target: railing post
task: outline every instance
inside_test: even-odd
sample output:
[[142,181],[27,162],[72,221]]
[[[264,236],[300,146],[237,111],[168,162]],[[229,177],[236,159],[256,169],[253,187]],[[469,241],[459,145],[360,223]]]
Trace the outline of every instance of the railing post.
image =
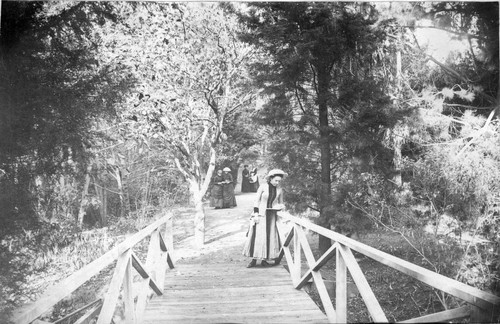
[[[299,235],[294,235],[293,239],[294,241],[294,261],[293,268],[294,266],[293,274],[294,272],[293,281],[294,285],[296,285],[300,279],[302,275],[301,248],[300,240],[299,239]],[[300,225],[294,224],[294,230],[296,234],[298,230],[298,226]]]
[[336,322],[339,323],[347,323],[347,272],[345,260],[343,258],[339,248],[337,248],[336,251],[336,317],[337,315]]
[[112,279],[102,307],[101,312],[97,321],[97,324],[109,324],[111,321],[116,307],[116,303],[118,299],[126,270],[127,266],[130,261],[131,254],[131,250],[129,249],[121,255],[118,259]]
[[171,213],[169,218],[168,218],[166,222],[165,233],[165,237],[167,248],[171,258],[174,259],[172,252],[173,252],[173,216]]
[[123,288],[124,311],[125,319],[125,323],[130,324],[136,324],[135,312],[135,308],[133,287],[133,283],[132,258],[129,257],[124,279]]
[[[151,233],[145,265],[151,277],[156,280],[154,271],[155,269],[154,265],[155,261],[159,256],[159,229],[157,228]],[[138,322],[140,322],[148,300],[149,288],[149,278],[145,278],[140,285],[137,302],[136,309],[137,318]]]

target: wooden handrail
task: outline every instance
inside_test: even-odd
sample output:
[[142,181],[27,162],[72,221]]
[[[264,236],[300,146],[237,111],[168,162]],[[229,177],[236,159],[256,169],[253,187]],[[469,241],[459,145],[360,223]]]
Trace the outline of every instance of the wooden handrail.
[[[52,287],[38,300],[21,313],[11,319],[15,323],[31,323],[61,300],[73,292],[102,270],[115,261],[118,260],[113,279],[116,283],[111,285],[107,296],[104,301],[104,306],[111,294],[115,300],[114,292],[119,291],[123,280],[122,276],[132,268],[132,248],[137,244],[149,236],[151,236],[151,240],[158,244],[150,244],[150,250],[152,246],[160,252],[156,253],[148,253],[148,257],[164,260],[173,269],[173,265],[169,253],[173,247],[166,247],[159,230],[160,226],[165,225],[171,230],[167,235],[172,236],[171,227],[172,215],[169,213],[133,235],[97,259],[82,268]],[[158,292],[157,282],[163,283],[163,280],[152,280],[145,267],[141,265],[140,269],[142,277],[147,276],[147,284]],[[103,306],[101,312],[111,312],[109,304],[107,309]],[[148,260],[146,263],[148,266],[155,263]],[[165,271],[166,267],[160,264],[159,268]],[[139,263],[135,260],[134,265],[139,267]],[[158,233],[157,237],[153,238],[153,233]],[[116,304],[112,304],[113,311]]]
[[[330,322],[345,322],[346,309],[345,293],[338,289],[345,289],[345,274],[343,269],[348,268],[364,300],[373,319],[377,321],[387,321],[374,296],[352,253],[351,249],[410,276],[426,284],[463,300],[470,304],[469,306],[434,314],[411,320],[417,322],[428,319],[453,319],[469,310],[468,316],[480,316],[483,321],[491,317],[500,306],[500,297],[496,296],[411,263],[325,228],[312,223],[308,220],[280,213],[281,220],[288,221],[294,224],[287,236],[280,232],[283,244],[280,254],[280,258],[285,256],[289,265],[290,271],[295,287],[299,289],[312,277],[318,289],[323,304],[331,304],[330,298],[321,293],[324,283],[318,271],[334,255],[333,251],[336,250],[337,266],[340,270],[337,276],[336,294],[337,310],[328,311],[328,307],[324,307]],[[302,227],[335,241],[334,245],[316,261],[311,256],[309,244],[301,228]],[[303,276],[300,272],[300,252],[301,248],[306,256],[309,268]],[[297,238],[294,245],[294,258],[289,246],[293,237]]]

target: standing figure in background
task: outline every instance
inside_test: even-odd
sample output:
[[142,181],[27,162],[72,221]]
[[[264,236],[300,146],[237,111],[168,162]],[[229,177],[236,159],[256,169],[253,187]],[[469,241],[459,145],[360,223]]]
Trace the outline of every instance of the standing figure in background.
[[274,265],[279,264],[279,255],[281,244],[277,228],[277,211],[284,209],[283,200],[283,190],[278,186],[286,174],[283,170],[274,169],[270,171],[266,177],[267,182],[260,186],[257,192],[252,215],[250,220],[251,224],[247,235],[247,239],[243,251],[243,255],[252,258],[251,262],[247,265],[248,268],[256,266],[257,260],[261,260],[261,265],[266,266],[271,265],[266,261],[274,260]]
[[242,171],[242,177],[241,192],[253,192],[251,189],[253,188],[253,184],[250,183],[250,173],[248,169],[248,165],[244,165],[244,169]]
[[222,170],[217,170],[217,172],[212,181],[211,197],[210,204],[211,207],[215,207],[215,209],[219,209],[223,207],[223,183],[224,179],[223,177]]
[[222,176],[223,178],[223,204],[222,208],[229,208],[234,207],[236,206],[236,202],[234,190],[234,183],[233,178],[230,172],[231,170],[230,168],[226,167],[223,170],[224,172]]
[[257,168],[255,167],[250,169],[249,177],[250,187],[250,192],[257,192],[259,187],[260,187],[259,181],[257,173]]

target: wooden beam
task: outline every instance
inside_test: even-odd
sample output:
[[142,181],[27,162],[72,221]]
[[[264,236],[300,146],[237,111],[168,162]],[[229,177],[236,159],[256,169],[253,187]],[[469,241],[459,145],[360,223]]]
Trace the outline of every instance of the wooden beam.
[[339,244],[334,244],[320,257],[312,269],[313,271],[317,271],[332,258],[335,254],[335,250],[338,245]]
[[94,319],[99,313],[102,308],[102,303],[99,303],[87,311],[87,313],[86,313],[75,322],[72,324],[88,324],[95,320]]
[[161,236],[161,231],[159,231],[159,240],[160,248],[161,250],[167,252],[165,251],[169,251],[168,250],[162,235]]
[[132,265],[142,278],[149,278],[150,276],[146,270],[142,263],[134,252],[131,252]]
[[[339,323],[347,323],[347,273],[346,264],[342,255],[338,248],[336,250],[336,306],[336,315],[337,313],[336,322]],[[333,244],[338,247],[338,243]]]
[[156,283],[156,282],[149,274],[145,269],[145,267],[133,252],[131,254],[132,264],[133,266],[136,270],[141,276],[141,277],[145,279],[148,278],[148,284],[153,290],[157,295],[162,295],[163,293]]
[[300,279],[300,274],[296,274],[295,272],[295,268],[294,263],[289,247],[283,247],[282,249],[287,261],[288,267],[292,281],[293,284],[297,283]]
[[500,297],[487,293],[476,288],[462,283],[406,261],[357,241],[335,232],[314,224],[307,220],[288,215],[281,215],[282,219],[291,221],[317,233],[331,239],[379,262],[395,269],[431,286],[479,307],[486,311],[491,312],[492,309],[500,305]]
[[123,290],[122,299],[124,303],[124,309],[125,323],[130,324],[136,324],[135,312],[135,308],[133,288],[133,274],[132,267],[133,269],[132,261],[133,257],[130,257],[126,267],[125,276],[123,282]]
[[[284,236],[280,227],[282,226],[277,226],[278,238],[279,236],[280,242],[284,242],[286,238]],[[276,258],[276,262],[280,263],[284,255],[283,244],[280,249],[280,250],[277,260]]]
[[174,268],[174,264],[172,259],[171,256],[171,252],[172,250],[167,248],[167,246],[165,243],[162,235],[160,231],[159,234],[158,232],[159,238],[160,248],[162,252],[166,252],[167,254],[167,262],[170,269],[172,269]]
[[129,263],[131,254],[131,250],[128,250],[121,255],[118,259],[112,279],[107,293],[105,297],[101,312],[98,319],[97,324],[109,324],[113,316],[122,285],[124,280],[126,270]]
[[283,243],[283,246],[287,246],[289,245],[291,241],[294,236],[294,228],[292,227],[289,232],[286,238]]
[[74,291],[91,278],[117,259],[121,255],[126,251],[151,234],[157,228],[167,221],[171,214],[156,221],[127,239],[99,258],[74,273],[70,276],[64,279],[57,284],[47,289],[45,294],[36,302],[26,307],[26,310],[11,319],[15,323],[30,323],[41,315],[62,299]]
[[298,282],[295,287],[296,289],[300,289],[311,279],[312,275],[312,271],[319,271],[323,265],[331,259],[335,254],[335,250],[337,245],[334,244],[326,251],[304,275]]
[[64,323],[70,318],[81,312],[98,304],[102,304],[102,299],[98,299],[76,310],[60,319],[56,320],[53,324],[57,324]]
[[294,283],[294,285],[296,289],[300,289],[306,284],[307,284],[312,277],[312,271],[310,268],[301,278],[295,285]]
[[384,312],[381,307],[379,303],[356,260],[350,249],[344,246],[339,245],[338,249],[341,253],[347,267],[357,287],[374,322],[388,322]]
[[459,308],[448,310],[440,312],[419,317],[398,322],[396,323],[423,323],[440,322],[449,321],[466,317],[470,315],[471,310],[469,306],[464,306]]
[[[329,321],[332,322],[336,322],[336,313],[322,277],[319,271],[310,271],[323,305],[324,309]],[[304,232],[296,225],[295,229],[296,235],[300,242],[302,246],[305,256],[310,268],[313,268],[316,262],[314,256],[310,247],[308,243],[307,238]]]
[[294,263],[290,266],[294,266],[293,267],[295,281],[293,282],[295,286],[298,284],[298,279],[299,281],[302,276],[302,254],[301,243],[299,238],[297,235],[297,230],[300,230],[299,225],[295,224],[294,225],[294,232],[295,234],[293,238],[294,244],[293,257]]
[[[139,284],[137,300],[136,307],[136,318],[139,324],[141,323],[143,314],[146,308],[150,291],[149,288],[149,278],[144,278],[142,282]],[[159,256],[159,230],[158,228],[151,234],[149,242],[145,268],[149,270],[149,271],[153,271],[155,262]],[[156,276],[153,272],[149,275],[156,277]]]

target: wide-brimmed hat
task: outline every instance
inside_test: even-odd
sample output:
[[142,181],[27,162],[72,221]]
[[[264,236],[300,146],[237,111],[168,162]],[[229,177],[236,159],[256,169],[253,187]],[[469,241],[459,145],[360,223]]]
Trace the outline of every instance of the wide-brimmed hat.
[[286,175],[287,177],[287,173],[280,169],[273,169],[269,171],[265,178],[268,179],[273,176],[277,176],[278,175],[284,178]]
[[224,171],[229,172],[232,170],[228,167],[225,167],[223,170]]

